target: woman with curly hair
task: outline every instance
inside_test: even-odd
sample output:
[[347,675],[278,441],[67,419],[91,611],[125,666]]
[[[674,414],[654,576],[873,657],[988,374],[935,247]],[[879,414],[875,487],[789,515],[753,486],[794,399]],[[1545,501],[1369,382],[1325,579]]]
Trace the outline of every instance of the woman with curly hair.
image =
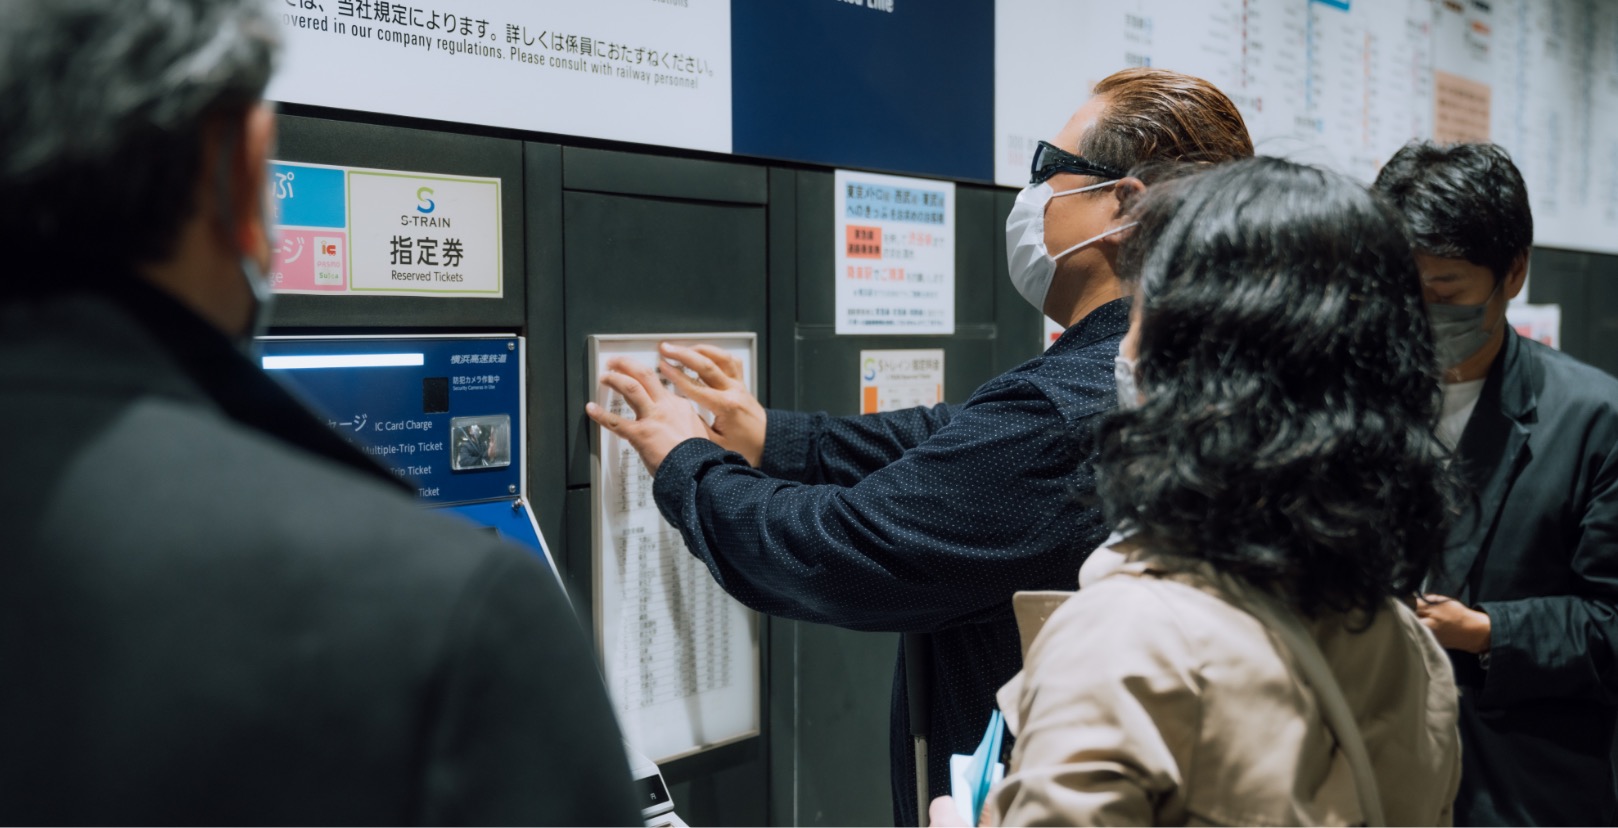
[[1223,165],[1154,186],[1141,197],[1123,271],[1135,281],[1135,324],[1120,354],[1120,409],[1099,432],[1099,497],[1120,534],[1088,560],[1080,574],[1081,590],[1052,614],[1028,651],[1024,669],[998,696],[1017,738],[1008,775],[989,795],[988,812],[1000,824],[1447,824],[1459,776],[1456,691],[1446,655],[1402,599],[1417,592],[1454,511],[1443,451],[1435,438],[1440,383],[1416,268],[1398,216],[1361,186],[1338,175],[1276,159],[1260,158]]

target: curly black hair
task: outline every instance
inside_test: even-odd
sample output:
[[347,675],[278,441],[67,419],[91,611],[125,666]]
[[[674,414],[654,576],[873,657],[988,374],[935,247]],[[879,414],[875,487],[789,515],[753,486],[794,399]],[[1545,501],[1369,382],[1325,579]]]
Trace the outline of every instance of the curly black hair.
[[1436,144],[1424,141],[1409,143],[1396,152],[1379,173],[1372,188],[1399,209],[1418,252],[1445,258],[1459,258],[1490,269],[1497,282],[1504,279],[1518,258],[1526,254],[1533,240],[1533,220],[1524,179],[1506,151],[1497,145],[1485,143]]
[[1270,157],[1232,162],[1151,186],[1135,205],[1136,226],[1119,265],[1141,304],[1138,380],[1144,402],[1111,414],[1099,430],[1098,492],[1109,519],[1154,550],[1202,560],[1268,590],[1312,617],[1323,610],[1374,613],[1387,597],[1413,595],[1442,545],[1454,508],[1454,483],[1434,431],[1440,408],[1440,378],[1410,244],[1393,209],[1361,186],[1336,174]]

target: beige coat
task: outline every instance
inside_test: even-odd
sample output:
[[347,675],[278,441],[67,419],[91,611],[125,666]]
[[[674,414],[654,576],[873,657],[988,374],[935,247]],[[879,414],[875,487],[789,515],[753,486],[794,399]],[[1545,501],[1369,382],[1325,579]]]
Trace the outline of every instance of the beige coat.
[[[1349,763],[1334,741],[1312,689],[1302,682],[1294,658],[1244,606],[1261,598],[1252,588],[1201,564],[1134,551],[1098,550],[1081,572],[1082,591],[1056,608],[1027,650],[1024,669],[998,693],[1010,728],[1018,736],[1006,779],[989,794],[988,816],[1000,825],[1073,825],[1096,824],[1352,825],[1364,823]],[[1369,628],[1354,634],[1337,615],[1302,624],[1317,641],[1364,735],[1387,820],[1394,825],[1448,825],[1460,775],[1457,696],[1449,662],[1441,648],[1409,609],[1392,601]]]

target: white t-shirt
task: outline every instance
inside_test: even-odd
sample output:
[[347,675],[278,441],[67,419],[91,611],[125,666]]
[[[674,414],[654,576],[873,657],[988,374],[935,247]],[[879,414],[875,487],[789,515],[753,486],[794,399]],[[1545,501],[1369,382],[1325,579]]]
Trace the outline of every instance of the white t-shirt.
[[1437,436],[1447,448],[1454,450],[1463,434],[1467,423],[1480,397],[1485,379],[1479,379],[1473,381],[1445,384],[1444,390],[1443,413],[1437,429]]

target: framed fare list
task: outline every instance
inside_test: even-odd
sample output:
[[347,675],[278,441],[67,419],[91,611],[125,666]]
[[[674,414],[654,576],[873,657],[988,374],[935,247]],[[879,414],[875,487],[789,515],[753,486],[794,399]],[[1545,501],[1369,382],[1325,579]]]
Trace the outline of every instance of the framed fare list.
[[[718,588],[705,564],[688,551],[679,532],[663,519],[653,499],[653,478],[628,442],[594,425],[592,432],[593,594],[595,629],[605,677],[628,741],[659,763],[753,736],[760,732],[760,664],[758,616]],[[757,388],[756,334],[750,333],[664,335],[599,335],[589,337],[590,395],[599,405],[621,416],[635,416],[621,396],[598,384],[611,357],[628,357],[652,369],[658,361],[657,345],[665,340],[685,345],[712,344],[740,359],[748,390]]]

